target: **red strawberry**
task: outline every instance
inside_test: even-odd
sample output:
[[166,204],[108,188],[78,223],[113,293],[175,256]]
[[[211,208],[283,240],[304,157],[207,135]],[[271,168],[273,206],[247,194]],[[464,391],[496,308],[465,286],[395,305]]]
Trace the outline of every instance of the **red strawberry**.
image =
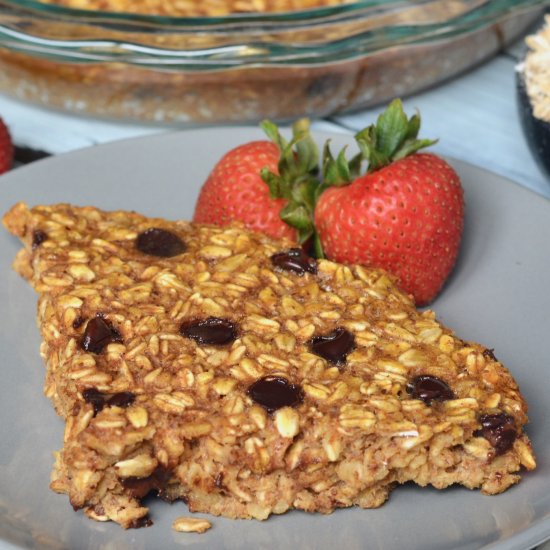
[[250,229],[263,232],[275,238],[286,237],[296,241],[296,230],[282,221],[279,215],[280,210],[284,207],[287,201],[283,199],[270,199],[268,186],[261,178],[260,172],[265,166],[274,173],[278,173],[277,167],[280,154],[278,147],[270,141],[255,141],[236,147],[222,157],[208,177],[201,190],[195,209],[193,218],[194,222],[225,225],[237,220],[242,222]]
[[416,139],[420,123],[417,114],[408,121],[400,101],[395,100],[378,120],[377,124],[362,131],[356,137],[364,158],[370,161],[369,171],[364,175],[358,175],[358,157],[354,158],[350,167],[343,163],[342,153],[335,162],[327,147],[325,151],[325,185],[333,183],[319,198],[315,211],[315,224],[326,256],[336,261],[382,267],[395,275],[405,291],[413,295],[418,305],[425,305],[435,298],[455,264],[462,235],[464,210],[463,191],[457,174],[445,161],[432,154],[415,152],[433,142]]
[[223,225],[236,221],[244,223],[249,229],[261,231],[275,238],[285,237],[304,243],[312,234],[313,199],[309,202],[301,196],[301,189],[309,186],[313,180],[310,172],[317,167],[318,159],[317,149],[309,134],[309,126],[306,120],[295,123],[293,139],[289,144],[281,137],[275,125],[266,121],[261,125],[272,141],[255,141],[236,147],[224,155],[211,172],[201,190],[195,209],[193,222]]
[[13,161],[13,157],[14,151],[12,141],[8,129],[0,117],[0,174],[4,173],[11,169]]

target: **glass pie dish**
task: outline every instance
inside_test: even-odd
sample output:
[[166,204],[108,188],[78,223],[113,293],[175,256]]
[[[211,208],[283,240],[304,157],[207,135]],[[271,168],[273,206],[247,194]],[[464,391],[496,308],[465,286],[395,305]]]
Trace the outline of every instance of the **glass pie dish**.
[[405,96],[442,81],[486,59],[522,33],[541,13],[545,0],[420,0],[412,1],[367,0],[296,11],[236,13],[221,16],[181,17],[73,8],[31,0],[0,0],[0,91],[19,99],[64,110],[112,118],[171,123],[210,124],[226,122],[252,122],[267,117],[277,120],[287,120],[302,116],[318,117],[347,112],[381,103],[394,96]]

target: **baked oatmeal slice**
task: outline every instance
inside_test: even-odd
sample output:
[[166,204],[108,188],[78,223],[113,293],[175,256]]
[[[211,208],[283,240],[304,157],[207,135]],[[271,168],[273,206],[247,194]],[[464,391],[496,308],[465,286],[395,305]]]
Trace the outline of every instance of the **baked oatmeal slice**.
[[524,432],[527,407],[514,380],[489,348],[463,341],[437,321],[432,311],[417,311],[410,297],[399,291],[385,271],[309,259],[289,242],[273,240],[237,226],[222,228],[147,218],[135,213],[65,205],[29,207],[19,202],[4,216],[5,227],[24,242],[13,266],[39,292],[38,321],[43,340],[41,352],[47,367],[45,392],[66,422],[64,448],[58,453],[52,476],[52,489],[69,495],[71,504],[96,520],[114,520],[126,528],[150,524],[143,498],[152,491],[167,500],[185,499],[190,509],[235,518],[262,518],[294,508],[328,513],[336,508],[357,505],[366,508],[381,506],[395,486],[408,481],[441,488],[457,483],[495,495],[520,480],[519,470],[536,468],[530,442]]

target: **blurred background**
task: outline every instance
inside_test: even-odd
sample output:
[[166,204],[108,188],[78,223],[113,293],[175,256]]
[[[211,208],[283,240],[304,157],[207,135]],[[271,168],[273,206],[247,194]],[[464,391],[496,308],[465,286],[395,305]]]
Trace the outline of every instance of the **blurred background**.
[[537,0],[432,0],[418,1],[274,0],[225,0],[162,2],[75,0],[0,0],[0,114],[9,128],[17,148],[17,163],[118,139],[198,126],[255,124],[264,117],[286,123],[304,115],[313,118],[313,129],[352,133],[371,123],[391,98],[403,97],[407,111],[418,109],[422,115],[424,136],[440,138],[436,151],[502,174],[549,198],[549,177],[540,158],[550,153],[539,150],[544,140],[546,122],[533,130],[530,109],[522,109],[518,92],[518,67],[527,52],[525,37],[542,29],[549,2]]

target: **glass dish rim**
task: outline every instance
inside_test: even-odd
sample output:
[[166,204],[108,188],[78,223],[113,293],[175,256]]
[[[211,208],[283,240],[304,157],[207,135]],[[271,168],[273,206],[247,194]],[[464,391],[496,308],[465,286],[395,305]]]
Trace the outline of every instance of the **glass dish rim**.
[[[319,43],[305,43],[257,40],[258,32],[296,31],[301,28],[317,29],[316,21],[299,20],[298,25],[291,24],[282,26],[272,21],[261,27],[243,24],[223,25],[228,19],[222,19],[222,24],[214,27],[215,31],[237,39],[231,43],[202,48],[172,48],[140,43],[138,35],[147,32],[134,17],[124,13],[114,14],[120,16],[115,20],[104,12],[77,10],[86,14],[86,19],[54,19],[67,25],[85,25],[99,28],[122,27],[122,37],[58,38],[30,34],[4,25],[0,18],[0,46],[9,51],[57,61],[86,63],[119,62],[129,65],[173,71],[212,71],[243,68],[280,67],[312,67],[353,61],[393,47],[407,47],[462,37],[496,23],[505,18],[541,9],[547,0],[499,0],[485,2],[473,9],[443,22],[414,24],[398,23]],[[59,8],[36,0],[0,0],[0,16],[2,6],[40,6],[42,18],[33,10],[25,9],[12,12],[23,20],[35,17],[46,24],[51,20],[51,13],[44,18],[43,9]],[[368,5],[405,5],[401,1],[385,0],[366,0],[347,5],[358,11]],[[160,27],[151,26],[150,30],[176,34],[180,32],[190,34],[203,29],[196,26],[181,28],[169,26],[165,28],[161,22]],[[411,1],[406,5],[417,6],[434,0]],[[343,21],[329,16],[328,25]],[[320,26],[328,23],[325,19],[319,19]],[[75,10],[60,8],[69,14]],[[353,11],[352,20],[357,18]],[[346,14],[344,21],[350,20]]]
[[[71,17],[78,21],[82,19],[89,23],[108,19],[119,22],[135,23],[183,27],[214,26],[227,24],[282,23],[302,23],[334,16],[347,15],[366,10],[389,7],[398,4],[420,5],[434,0],[355,0],[349,3],[301,10],[280,12],[263,12],[237,13],[220,16],[194,16],[190,17],[140,14],[133,12],[120,12],[79,9],[45,3],[38,0],[1,0],[0,9],[5,5],[18,9],[22,9],[47,15],[56,15],[66,17]],[[519,0],[521,3],[528,0]]]
[[[151,27],[171,28],[226,27],[237,25],[251,26],[257,24],[277,25],[310,24],[320,21],[343,18],[348,19],[371,13],[385,13],[393,10],[397,12],[406,7],[418,7],[424,4],[433,2],[433,0],[355,0],[349,3],[285,12],[238,13],[212,17],[205,16],[179,17],[160,15],[149,15],[130,12],[119,12],[79,9],[46,3],[39,0],[0,0],[0,13],[4,5],[15,11],[22,11],[29,15],[33,14],[52,17],[58,16],[64,19],[73,19],[75,23],[91,24],[104,22],[151,25]],[[499,5],[499,12],[504,13],[516,7],[526,7],[546,4],[546,0],[495,0]],[[486,7],[492,0],[475,7],[470,10],[475,12]],[[448,20],[440,25],[449,25]]]

